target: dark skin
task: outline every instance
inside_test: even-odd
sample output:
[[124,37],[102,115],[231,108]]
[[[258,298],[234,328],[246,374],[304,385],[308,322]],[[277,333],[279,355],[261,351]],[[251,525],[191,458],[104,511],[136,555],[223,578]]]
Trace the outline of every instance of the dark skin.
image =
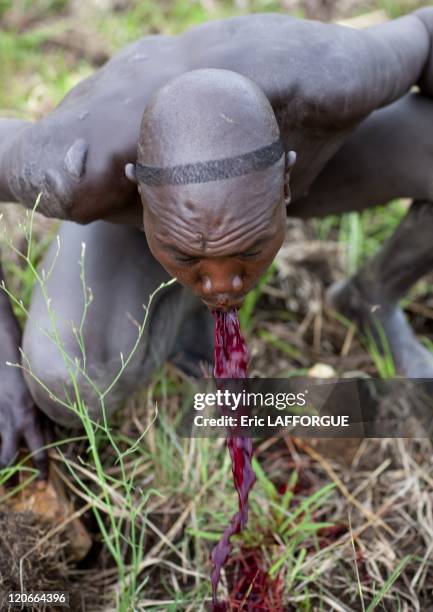
[[[266,226],[262,225],[251,235],[246,234],[244,239],[230,242],[220,245],[218,238],[211,242],[211,246],[205,249],[188,247],[179,240],[167,240],[159,230],[157,221],[149,215],[145,215],[146,234],[149,246],[154,256],[170,274],[192,290],[212,309],[226,309],[232,307],[241,307],[246,295],[256,284],[272,262],[284,239],[284,227],[281,222]],[[275,231],[276,226],[279,230]]]
[[137,192],[124,174],[124,164],[135,160],[139,129],[143,111],[154,93],[175,77],[200,68],[225,69],[243,75],[256,83],[270,101],[288,151],[295,150],[298,158],[291,181],[292,201],[304,196],[319,173],[345,141],[349,133],[373,111],[399,98],[417,83],[428,96],[433,92],[433,79],[429,70],[431,40],[433,33],[433,9],[424,9],[413,14],[363,31],[273,14],[255,15],[211,22],[197,27],[177,37],[157,36],[143,38],[126,48],[92,76],[77,85],[49,115],[35,124],[12,120],[2,120],[2,137],[0,141],[0,197],[2,201],[18,201],[31,208],[41,190],[43,195],[39,211],[48,216],[85,223],[102,219],[142,227],[142,212]]
[[[146,37],[127,48],[93,76],[74,88],[56,110],[36,124],[6,119],[0,122],[0,199],[33,206],[39,191],[43,194],[39,210],[45,215],[86,224],[101,219],[145,230],[151,254],[172,275],[212,307],[238,306],[272,261],[283,240],[285,207],[284,192],[288,200],[289,175],[294,211],[299,204],[302,216],[333,213],[334,207],[350,211],[351,201],[344,197],[334,201],[330,189],[326,206],[308,197],[317,180],[337,186],[341,177],[329,167],[338,151],[350,140],[356,127],[369,122],[368,115],[400,98],[416,83],[427,97],[433,95],[432,65],[433,9],[423,9],[415,14],[361,32],[337,26],[299,20],[279,15],[259,15],[208,23],[178,37]],[[284,142],[286,162],[268,185],[266,172],[232,179],[233,206],[225,208],[219,202],[218,188],[209,184],[196,196],[196,210],[185,211],[182,186],[151,188],[140,185],[141,197],[132,181],[141,116],[153,94],[173,78],[198,68],[231,70],[255,83],[270,102]],[[104,270],[113,236],[106,228],[95,238],[88,232],[101,254],[93,263],[94,283],[101,282],[101,300],[95,321],[102,320],[109,303],[114,315],[119,315],[111,298],[115,289],[109,284],[110,270]],[[30,444],[29,432],[37,432],[35,412],[23,401],[27,419],[15,418],[11,404],[0,406],[1,422],[10,424],[10,431],[2,437],[15,443],[1,443],[4,461],[12,460],[20,435]],[[27,326],[23,348],[55,379],[59,389],[64,388],[57,355],[52,355],[40,336]],[[28,377],[27,384],[37,404],[55,420],[64,424],[69,420],[62,406],[53,404]],[[104,357],[112,361],[119,348],[104,345],[102,338],[89,329],[98,372],[105,372]],[[81,242],[75,231],[64,229],[66,242],[70,242],[62,273],[56,278],[57,288],[67,285],[68,261],[76,261],[74,241]],[[164,276],[143,245],[143,250],[154,273],[145,292],[137,298],[141,304]],[[354,142],[363,160],[368,158],[372,140],[360,138]],[[136,234],[118,236],[119,252],[123,257]],[[381,196],[368,198],[367,189],[356,191],[365,197],[357,207],[383,203]],[[12,322],[7,318],[2,322],[4,332],[18,344]],[[122,396],[144,381],[130,375]],[[59,289],[59,309],[74,309],[73,297],[64,303]],[[37,315],[43,322],[45,315],[36,292],[34,300]],[[392,140],[398,129],[398,121],[389,134],[390,151],[397,150]],[[129,267],[141,256],[138,238]],[[399,194],[430,198],[431,194],[421,189],[419,193]],[[390,163],[398,167],[401,159],[388,152]],[[372,168],[360,180],[366,189]],[[354,156],[352,170],[363,163]],[[34,444],[44,444],[40,431]],[[135,285],[125,289],[133,296]],[[185,306],[185,312],[193,312],[195,307]],[[292,149],[299,156],[295,164]]]
[[[242,193],[242,200],[248,203],[248,220],[237,215],[237,223],[228,215],[222,215],[217,224],[210,215],[213,207],[219,201],[212,198],[212,186],[208,191],[208,201],[195,203],[200,212],[200,219],[204,222],[201,226],[197,225],[195,212],[187,209],[182,219],[178,216],[176,225],[161,223],[160,209],[164,207],[165,199],[183,200],[182,189],[178,187],[161,187],[152,195],[158,203],[158,209],[153,213],[145,198],[145,188],[139,186],[143,207],[143,223],[149,248],[154,256],[169,274],[198,295],[210,309],[240,308],[247,294],[258,282],[273,260],[284,240],[286,207],[290,200],[289,181],[291,172],[296,162],[296,154],[291,151],[285,157],[282,179],[283,191],[272,201],[273,190],[269,184],[267,189],[263,176],[251,176],[236,180],[233,202],[225,202],[228,209],[239,209],[239,193]],[[138,185],[133,164],[128,164],[125,169],[127,177]],[[199,237],[206,236],[205,245]],[[218,196],[217,185],[214,190]],[[185,231],[180,231],[181,225]]]
[[[19,347],[21,340],[21,331],[12,311],[8,298],[4,292],[0,292],[0,315],[3,325],[0,329],[0,360],[1,392],[0,405],[0,428],[2,439],[0,458],[0,469],[6,467],[16,455],[20,443],[24,442],[33,454],[33,462],[39,471],[39,480],[47,477],[47,460],[46,453],[40,450],[47,438],[47,432],[43,431],[37,408],[31,396],[20,371],[14,364],[19,364],[20,360]],[[4,280],[1,265],[0,267],[0,283]]]

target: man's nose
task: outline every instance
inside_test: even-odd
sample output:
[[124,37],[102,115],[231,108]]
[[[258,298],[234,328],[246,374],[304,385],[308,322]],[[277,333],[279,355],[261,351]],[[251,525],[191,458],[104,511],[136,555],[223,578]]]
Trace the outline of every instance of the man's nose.
[[202,277],[202,290],[205,295],[226,294],[240,293],[243,288],[243,283],[240,275],[235,274],[235,275],[222,276],[208,275]]
[[241,292],[243,288],[243,283],[240,271],[231,269],[221,263],[221,265],[208,266],[208,269],[204,271],[202,278],[202,293],[208,296],[222,294],[236,294]]

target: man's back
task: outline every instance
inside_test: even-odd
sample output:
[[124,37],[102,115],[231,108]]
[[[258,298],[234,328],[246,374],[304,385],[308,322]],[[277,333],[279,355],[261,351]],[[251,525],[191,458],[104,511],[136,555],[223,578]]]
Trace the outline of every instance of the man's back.
[[[421,77],[430,49],[428,30],[419,18],[411,15],[365,31],[298,19],[278,14],[258,14],[202,24],[177,37],[159,36],[144,37],[124,49],[92,76],[76,86],[53,112],[40,122],[26,129],[0,160],[0,174],[8,175],[9,187],[15,199],[31,206],[40,191],[44,194],[40,209],[53,216],[72,216],[83,222],[104,218],[125,222],[139,223],[137,194],[123,176],[124,163],[134,159],[141,116],[151,95],[172,78],[188,71],[201,68],[221,68],[235,71],[253,80],[264,92],[272,104],[287,148],[297,151],[298,160],[292,179],[292,195],[294,200],[306,192],[316,176],[341,145],[347,133],[372,111],[402,96]],[[231,119],[216,117],[215,121]]]

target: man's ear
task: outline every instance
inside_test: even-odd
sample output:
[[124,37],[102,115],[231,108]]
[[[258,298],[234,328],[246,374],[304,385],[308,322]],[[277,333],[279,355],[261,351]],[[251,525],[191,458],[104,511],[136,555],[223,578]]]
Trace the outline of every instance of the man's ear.
[[285,167],[286,173],[290,173],[290,172],[295,164],[297,159],[297,153],[293,151],[289,151],[286,155]]
[[137,185],[138,185],[138,182],[136,174],[136,169],[134,164],[130,163],[129,163],[125,165],[124,171],[127,178],[133,183]]
[[290,202],[290,196],[291,198],[289,184],[291,172],[296,162],[297,156],[294,151],[290,151],[286,154],[285,165],[284,190],[284,199],[287,206]]

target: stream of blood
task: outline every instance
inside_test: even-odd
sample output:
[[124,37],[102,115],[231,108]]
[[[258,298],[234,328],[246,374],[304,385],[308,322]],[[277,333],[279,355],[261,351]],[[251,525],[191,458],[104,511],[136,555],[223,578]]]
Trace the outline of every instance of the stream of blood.
[[[211,578],[213,594],[212,605],[213,612],[222,612],[228,609],[226,604],[217,600],[217,590],[220,578],[221,570],[227,561],[232,550],[231,537],[243,530],[247,522],[248,516],[248,495],[256,479],[252,466],[252,439],[229,434],[227,440],[227,444],[231,458],[234,483],[239,498],[239,509],[232,518],[218,543],[213,550],[211,556],[213,567]],[[246,378],[249,357],[245,341],[241,334],[237,311],[234,309],[228,312],[214,311],[215,328],[214,337],[214,375],[218,385],[218,380],[229,378]]]

